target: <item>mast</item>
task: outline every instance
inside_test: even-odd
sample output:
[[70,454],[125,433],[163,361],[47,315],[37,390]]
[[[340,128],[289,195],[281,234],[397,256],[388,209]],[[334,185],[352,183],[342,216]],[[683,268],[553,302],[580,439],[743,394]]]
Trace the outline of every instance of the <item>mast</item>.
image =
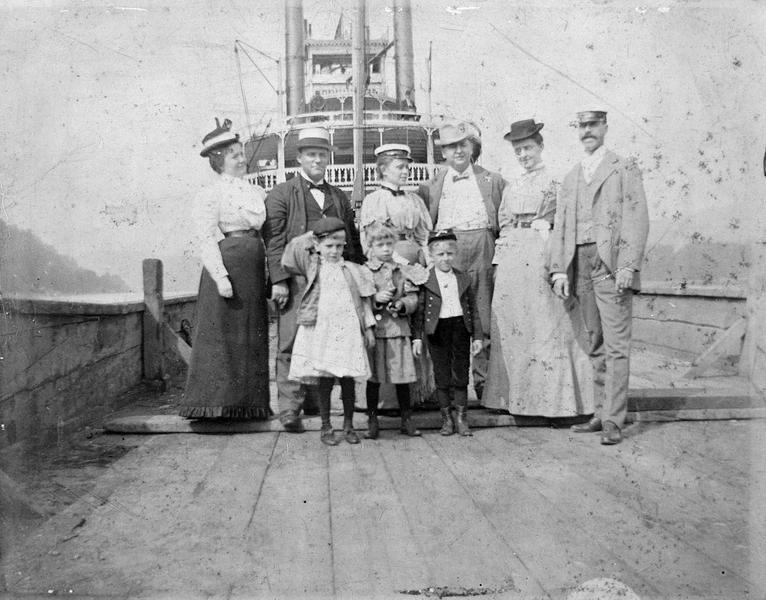
[[357,9],[354,21],[352,39],[352,69],[354,89],[353,104],[353,143],[355,180],[352,200],[354,206],[359,206],[363,199],[365,188],[364,183],[363,144],[364,128],[364,100],[367,78],[366,49],[366,5],[365,0],[357,0]]
[[305,102],[304,63],[305,46],[304,37],[304,25],[302,0],[285,0],[285,31],[286,49],[285,53],[286,59],[286,109],[288,117],[302,112]]
[[396,94],[397,102],[401,104],[406,92],[410,90],[412,99],[414,102],[414,63],[411,4],[409,0],[394,0],[394,27],[396,86]]

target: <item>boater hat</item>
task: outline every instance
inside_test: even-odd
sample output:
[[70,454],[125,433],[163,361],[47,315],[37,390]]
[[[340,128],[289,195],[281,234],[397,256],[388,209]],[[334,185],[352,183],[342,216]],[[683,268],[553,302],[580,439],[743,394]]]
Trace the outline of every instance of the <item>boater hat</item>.
[[317,238],[322,238],[341,230],[345,231],[345,224],[341,219],[334,217],[327,217],[319,220],[314,226],[312,231]]
[[514,122],[511,125],[510,131],[504,135],[504,139],[510,142],[523,140],[531,137],[538,133],[544,127],[544,123],[535,123],[534,119],[527,119]]
[[455,123],[448,123],[439,128],[439,139],[434,142],[436,145],[441,146],[458,143],[468,138],[473,135],[477,135],[478,133],[472,125],[466,122],[459,122]]
[[332,151],[329,132],[325,128],[319,127],[312,127],[300,130],[298,137],[297,148],[299,150],[311,147],[324,149],[328,151]]
[[582,111],[577,113],[577,117],[578,123],[582,124],[587,123],[601,121],[606,122],[606,117],[607,113],[604,111],[592,110],[587,111]]
[[374,151],[375,156],[386,156],[403,159],[412,162],[413,160],[411,156],[411,150],[409,146],[405,144],[390,143],[379,146]]
[[232,143],[239,141],[239,135],[230,131],[232,122],[228,119],[224,120],[222,125],[216,116],[216,128],[205,136],[202,141],[203,148],[199,156],[206,157],[213,150],[227,146]]

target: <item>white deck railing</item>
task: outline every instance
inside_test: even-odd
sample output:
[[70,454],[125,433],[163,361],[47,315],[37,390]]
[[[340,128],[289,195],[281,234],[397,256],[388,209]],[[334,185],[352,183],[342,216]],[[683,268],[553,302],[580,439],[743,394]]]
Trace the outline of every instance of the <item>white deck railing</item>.
[[[325,174],[325,178],[329,183],[346,191],[352,191],[356,174],[355,166],[351,165],[329,165]],[[246,176],[247,180],[251,183],[259,185],[267,191],[271,190],[277,183],[284,181],[287,177],[298,173],[301,167],[284,168],[284,176],[280,178],[280,171],[276,169],[265,170],[258,173],[251,173]],[[411,163],[410,172],[406,187],[413,190],[419,185],[424,183],[433,177],[441,165],[422,163]],[[376,164],[367,162],[364,166],[364,178],[367,185],[373,184],[377,181]]]

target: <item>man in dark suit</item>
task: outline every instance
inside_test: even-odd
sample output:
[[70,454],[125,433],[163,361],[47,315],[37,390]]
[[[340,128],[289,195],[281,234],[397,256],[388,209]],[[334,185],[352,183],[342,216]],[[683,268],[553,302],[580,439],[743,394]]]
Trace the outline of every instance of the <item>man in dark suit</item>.
[[[445,125],[439,129],[439,139],[436,143],[440,145],[446,164],[428,184],[420,186],[419,193],[428,207],[435,229],[451,229],[457,237],[458,246],[455,267],[469,276],[483,331],[490,331],[490,309],[493,290],[493,269],[492,262],[499,229],[497,216],[505,181],[500,175],[473,164],[480,151],[481,145],[479,130],[470,123],[459,122]],[[476,395],[481,400],[488,366],[489,346],[473,357],[472,370]]]
[[[325,181],[325,173],[330,157],[331,146],[328,130],[318,127],[302,129],[299,134],[297,160],[301,169],[293,178],[274,187],[266,198],[267,217],[264,226],[264,234],[269,275],[272,285],[272,298],[278,307],[278,353],[276,359],[276,375],[278,394],[279,418],[285,429],[291,432],[302,432],[303,428],[299,414],[306,396],[306,388],[299,383],[288,379],[293,344],[297,330],[297,309],[305,287],[305,280],[301,277],[292,277],[282,268],[281,259],[286,244],[294,238],[312,229],[319,220],[328,217],[340,218],[346,225],[347,243],[343,258],[362,264],[364,260],[358,232],[354,223],[354,212],[345,193]],[[342,389],[342,394],[354,394],[352,389]]]
[[572,426],[574,432],[601,432],[601,444],[619,444],[627,412],[633,291],[640,288],[640,271],[649,227],[647,205],[640,171],[633,161],[626,161],[603,146],[607,130],[606,113],[602,111],[578,112],[579,136],[587,155],[566,176],[559,191],[554,229],[551,238],[551,274],[554,292],[565,300],[571,293],[579,300],[580,312],[572,316],[579,343],[589,354],[594,371],[596,413],[587,424]]

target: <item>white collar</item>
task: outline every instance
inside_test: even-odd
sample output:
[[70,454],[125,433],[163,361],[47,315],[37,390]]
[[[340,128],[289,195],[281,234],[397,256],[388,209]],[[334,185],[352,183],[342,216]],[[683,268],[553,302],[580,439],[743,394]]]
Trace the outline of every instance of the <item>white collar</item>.
[[475,180],[475,176],[473,168],[473,164],[469,164],[469,166],[461,173],[457,172],[452,166],[448,167],[447,172],[447,176],[449,176],[451,182],[453,177],[458,176],[462,176],[467,173],[469,181]]
[[581,163],[584,167],[595,168],[603,159],[607,151],[605,146],[602,145],[590,155],[586,154],[586,156],[582,159]]

